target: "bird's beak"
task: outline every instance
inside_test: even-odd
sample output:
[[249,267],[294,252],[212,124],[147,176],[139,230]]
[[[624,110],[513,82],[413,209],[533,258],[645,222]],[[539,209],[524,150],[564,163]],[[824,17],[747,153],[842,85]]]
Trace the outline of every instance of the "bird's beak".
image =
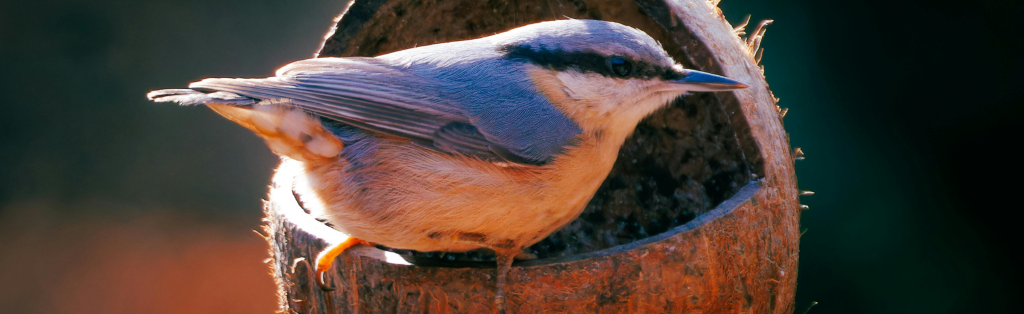
[[676,88],[688,91],[722,91],[746,88],[750,86],[748,85],[722,76],[694,70],[683,69],[678,71],[682,77],[666,81]]

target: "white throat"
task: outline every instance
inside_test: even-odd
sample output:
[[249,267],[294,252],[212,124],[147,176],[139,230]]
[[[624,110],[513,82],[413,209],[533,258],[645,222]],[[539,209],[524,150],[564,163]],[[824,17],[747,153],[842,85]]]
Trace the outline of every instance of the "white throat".
[[576,108],[580,118],[585,116],[603,120],[609,127],[627,129],[631,132],[635,125],[646,116],[668,104],[682,93],[661,90],[658,86],[664,83],[659,80],[648,80],[636,78],[628,79],[610,78],[594,73],[583,73],[571,71],[557,71],[555,75],[562,84],[564,92],[568,99],[576,102]]

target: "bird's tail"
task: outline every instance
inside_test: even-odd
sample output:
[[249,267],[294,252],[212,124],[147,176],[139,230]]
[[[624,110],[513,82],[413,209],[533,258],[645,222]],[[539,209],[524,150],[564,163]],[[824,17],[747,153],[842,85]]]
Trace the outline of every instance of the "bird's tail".
[[214,91],[207,93],[199,90],[189,89],[166,89],[153,91],[147,94],[148,99],[155,102],[174,102],[184,106],[204,105],[206,104],[215,103],[240,106],[257,104],[258,100],[228,92],[218,91]]
[[317,118],[309,115],[299,109],[287,105],[265,102],[235,94],[221,91],[206,92],[192,89],[164,89],[150,92],[146,97],[155,102],[174,102],[184,106],[205,105],[222,116],[252,131],[264,139],[272,151],[279,155],[306,162],[329,161],[338,155],[343,147],[341,140],[325,129]]

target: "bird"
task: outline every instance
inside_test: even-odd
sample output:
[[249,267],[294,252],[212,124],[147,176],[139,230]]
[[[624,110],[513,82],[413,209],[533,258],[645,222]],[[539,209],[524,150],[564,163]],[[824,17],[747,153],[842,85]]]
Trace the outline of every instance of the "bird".
[[749,85],[722,76],[685,68],[673,59],[654,38],[638,29],[611,21],[568,19],[533,23],[485,37],[427,45],[371,57],[313,58],[286,64],[271,78],[208,78],[190,84],[187,89],[154,90],[147,95],[151,101],[176,103],[186,106],[203,105],[260,136],[275,154],[302,164],[296,191],[301,202],[348,237],[320,253],[315,262],[319,287],[328,290],[323,277],[339,254],[360,243],[425,252],[459,252],[483,248],[495,251],[497,271],[495,305],[504,309],[504,287],[512,261],[527,254],[522,251],[578,217],[612,168],[620,148],[642,119],[689,92],[716,92],[745,88]]

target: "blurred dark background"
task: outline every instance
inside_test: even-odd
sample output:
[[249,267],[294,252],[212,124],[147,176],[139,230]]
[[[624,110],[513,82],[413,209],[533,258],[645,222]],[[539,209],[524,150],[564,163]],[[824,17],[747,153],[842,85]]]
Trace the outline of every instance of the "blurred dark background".
[[[262,313],[274,311],[276,302],[263,240],[249,231],[260,226],[260,204],[276,159],[257,137],[205,109],[152,104],[143,97],[148,90],[181,86],[201,78],[267,76],[287,62],[310,57],[344,0],[250,1],[0,0],[0,209],[0,308],[9,313]],[[810,313],[930,313],[1011,312],[1022,293],[1018,260],[1010,257],[1019,250],[1014,185],[1022,177],[1018,163],[1008,159],[1021,109],[1018,93],[1022,82],[1021,1],[975,1],[971,2],[725,0],[719,5],[734,25],[749,13],[755,19],[776,19],[766,34],[763,64],[771,87],[789,112],[785,120],[794,147],[803,147],[808,159],[796,163],[800,187],[818,192],[802,199],[811,209],[803,212],[797,314],[817,300]]]

